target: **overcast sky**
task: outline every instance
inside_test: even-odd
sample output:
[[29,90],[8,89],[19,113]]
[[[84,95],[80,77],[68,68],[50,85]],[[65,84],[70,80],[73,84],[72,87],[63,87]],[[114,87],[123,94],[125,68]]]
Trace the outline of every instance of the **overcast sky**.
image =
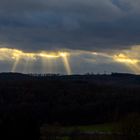
[[[0,71],[11,71],[14,66],[14,71],[22,72],[51,73],[85,73],[89,72],[98,73],[103,73],[104,71],[111,72],[123,72],[140,73],[139,63],[140,43],[140,0],[0,0]],[[68,52],[67,60],[61,60],[61,55],[52,60],[42,60],[38,54],[43,51],[48,52]],[[17,61],[14,50],[22,51],[25,55]],[[34,53],[35,60],[25,57],[30,53]],[[2,48],[6,48],[5,52]],[[26,62],[26,69],[25,66],[25,60]],[[68,66],[70,70],[68,71]]]

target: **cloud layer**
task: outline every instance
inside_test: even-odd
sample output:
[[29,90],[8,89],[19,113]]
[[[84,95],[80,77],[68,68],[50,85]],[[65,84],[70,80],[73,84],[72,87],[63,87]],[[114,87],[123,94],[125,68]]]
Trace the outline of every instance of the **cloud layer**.
[[140,22],[139,18],[140,14],[139,6],[140,2],[139,0],[88,0],[37,0],[15,0],[11,1],[7,0],[0,0],[0,42],[3,47],[8,46],[6,47],[16,48],[24,50],[57,50],[64,49],[87,50],[110,50],[129,48],[133,45],[140,43],[140,28],[139,26]]
[[[4,53],[0,52],[0,71],[10,71],[12,69],[19,71],[25,70],[27,72],[45,72],[47,66],[47,72],[64,73],[72,70],[73,73],[100,72],[106,71],[131,72],[140,73],[139,62],[139,54],[140,50],[138,45],[140,44],[140,7],[139,9],[140,0],[70,0],[0,0],[0,49],[5,48],[8,50]],[[63,58],[63,60],[59,59],[55,60],[42,60],[42,56],[39,56],[41,51],[66,52],[70,53],[70,59]],[[21,51],[22,57],[20,60],[14,59],[12,57],[13,50],[9,48],[13,48],[16,50]],[[31,65],[31,63],[27,56],[33,53],[36,56]],[[28,64],[28,70],[26,69]]]

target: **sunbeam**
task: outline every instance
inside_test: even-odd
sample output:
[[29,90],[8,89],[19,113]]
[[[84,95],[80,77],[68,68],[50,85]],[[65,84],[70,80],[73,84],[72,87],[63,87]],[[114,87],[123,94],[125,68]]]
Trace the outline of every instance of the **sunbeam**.
[[46,58],[42,57],[41,59],[42,67],[42,71],[41,69],[42,73],[48,72],[46,73],[52,73],[54,70],[53,64],[54,65],[52,61],[53,60],[48,58],[44,57]]
[[[11,69],[11,72],[16,72],[19,64],[23,67],[22,72],[26,72],[24,73],[30,72],[30,71],[32,68],[33,63],[37,62],[39,59],[42,63],[42,70],[40,70],[44,73],[52,73],[56,71],[57,71],[57,67],[55,67],[59,65],[55,63],[59,63],[61,66],[60,62],[62,62],[64,66],[67,73],[68,74],[72,74],[69,62],[68,57],[70,53],[66,52],[49,52],[45,51],[39,52],[24,52],[20,50],[14,49],[4,48],[0,48],[0,60],[3,61],[9,61],[13,63],[13,65]],[[59,61],[62,59],[64,61]]]
[[118,63],[123,63],[124,64],[136,74],[139,74],[140,72],[140,68],[139,64],[140,60],[139,59],[131,58],[128,56],[122,53],[121,53],[117,55],[113,55],[115,56],[113,57],[115,61],[120,62]]
[[71,69],[68,58],[68,54],[63,52],[61,52],[60,55],[61,56],[66,70],[68,75],[71,75],[72,74]]
[[21,57],[18,57],[14,59],[14,62],[12,67],[11,72],[15,72],[18,64],[19,64],[20,58]]

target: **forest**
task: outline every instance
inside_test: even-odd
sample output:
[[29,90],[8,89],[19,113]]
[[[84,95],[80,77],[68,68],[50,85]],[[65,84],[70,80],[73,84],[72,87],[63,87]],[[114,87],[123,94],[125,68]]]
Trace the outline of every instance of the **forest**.
[[[38,139],[39,135],[39,131],[40,127],[44,124],[51,124],[58,123],[64,126],[80,125],[84,125],[99,124],[117,122],[123,119],[127,115],[136,113],[139,114],[140,112],[140,76],[131,74],[123,73],[101,74],[94,75],[94,74],[77,75],[73,75],[67,76],[68,75],[50,74],[32,74],[10,73],[1,73],[0,76],[0,129],[1,135],[5,136],[10,137],[14,135],[14,131],[21,136],[23,129],[27,129],[31,130],[29,139]],[[34,138],[32,132],[37,135]],[[23,137],[24,140],[25,133]]]

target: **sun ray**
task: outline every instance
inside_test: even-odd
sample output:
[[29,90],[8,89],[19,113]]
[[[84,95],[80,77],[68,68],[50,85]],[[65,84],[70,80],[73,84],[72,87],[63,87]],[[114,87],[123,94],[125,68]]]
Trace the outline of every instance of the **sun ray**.
[[61,52],[60,55],[61,56],[66,70],[68,75],[71,75],[72,74],[71,69],[69,62],[67,53]]
[[[13,65],[11,69],[12,72],[16,72],[17,68],[19,64],[22,66],[23,66],[23,72],[29,72],[29,68],[30,69],[33,62],[42,61],[42,70],[43,72],[47,72],[51,73],[56,71],[57,73],[57,69],[58,68],[54,69],[57,65],[58,67],[60,63],[63,62],[63,64],[67,73],[67,74],[71,74],[71,68],[69,62],[69,58],[70,52],[63,52],[59,51],[55,52],[46,51],[38,52],[25,52],[21,50],[16,49],[4,48],[0,48],[0,60],[3,61],[9,61],[13,63]],[[59,61],[62,59],[64,61]]]
[[122,53],[121,53],[117,55],[115,55],[114,54],[113,59],[118,62],[121,63],[125,64],[128,68],[132,70],[135,74],[139,74],[140,72],[140,65],[139,64],[140,60],[139,59],[131,58],[127,55]]
[[53,64],[51,59],[44,57],[46,58],[42,57],[41,59],[42,65],[42,73],[47,73],[45,72],[50,73],[52,72],[52,68]]
[[14,63],[12,67],[11,72],[16,72],[16,69],[19,63],[20,59],[20,57],[17,57],[14,61]]
[[29,66],[30,60],[31,59],[27,58],[24,63],[23,73],[24,72],[25,73],[29,73]]

